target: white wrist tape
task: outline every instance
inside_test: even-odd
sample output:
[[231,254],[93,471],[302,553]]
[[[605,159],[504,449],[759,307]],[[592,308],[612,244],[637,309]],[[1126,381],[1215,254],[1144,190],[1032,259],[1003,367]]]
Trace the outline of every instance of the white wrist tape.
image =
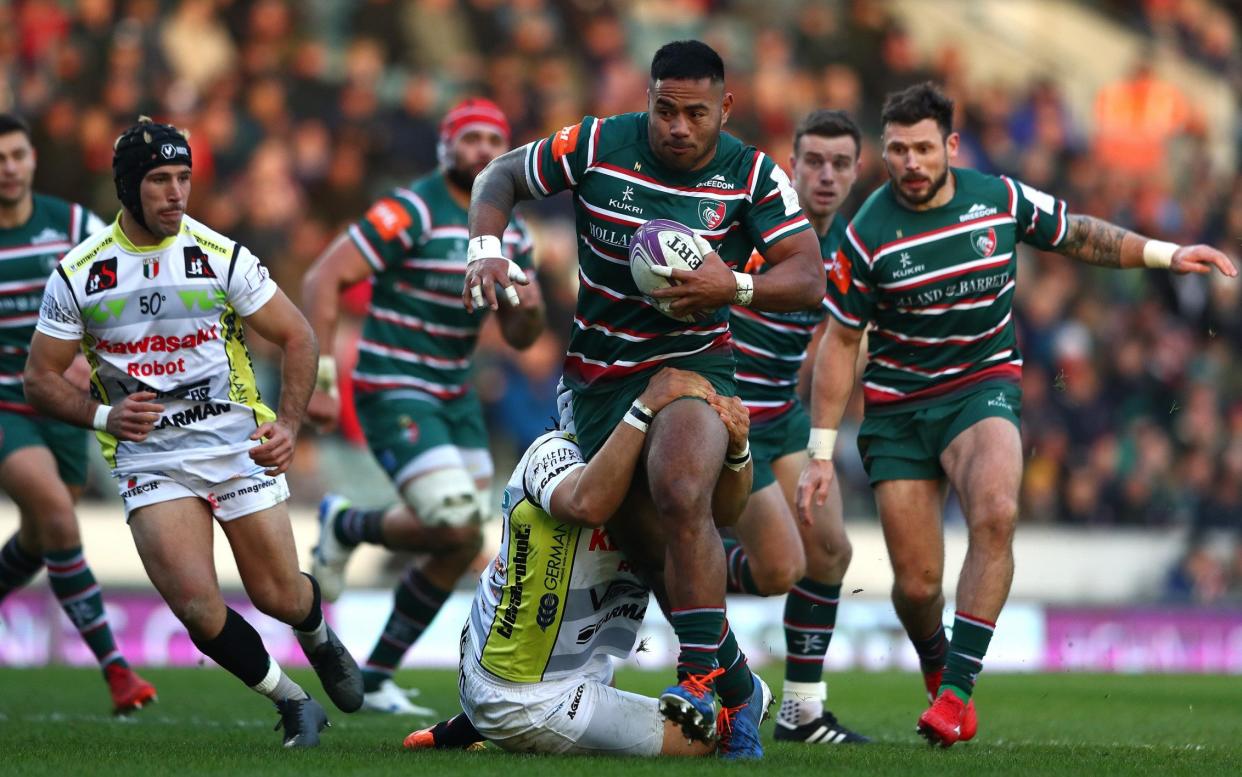
[[736,290],[733,300],[733,304],[741,306],[748,306],[752,303],[754,294],[754,279],[752,275],[734,271]]
[[653,421],[654,413],[643,403],[636,398],[630,407],[623,418],[624,422],[632,426],[645,434],[648,432],[650,423]]
[[1171,266],[1174,253],[1181,247],[1177,244],[1163,241],[1149,240],[1144,245],[1142,256],[1144,265],[1149,268],[1162,269],[1167,269]]
[[337,397],[337,367],[334,357],[321,355],[318,361],[315,389],[327,393],[333,397]]
[[[467,266],[477,261],[488,259],[504,259],[507,263],[507,276],[510,282],[527,283],[526,273],[514,262],[504,255],[500,238],[492,235],[482,235],[468,240],[467,259]],[[486,304],[481,284],[477,283],[470,287],[472,300],[477,308]],[[512,285],[504,287],[507,300],[513,306],[517,306],[520,301],[517,291]]]
[[838,432],[838,429],[822,428],[811,428],[807,450],[811,459],[831,461],[833,457],[833,453]]
[[107,432],[107,423],[109,415],[113,407],[105,404],[100,404],[97,408],[95,412],[92,425],[95,430]]
[[501,239],[492,235],[482,235],[470,239],[468,243],[467,258],[467,264],[484,259],[493,258],[504,258]]
[[726,454],[725,466],[732,471],[739,472],[751,461],[751,453],[748,439],[741,453],[737,454]]

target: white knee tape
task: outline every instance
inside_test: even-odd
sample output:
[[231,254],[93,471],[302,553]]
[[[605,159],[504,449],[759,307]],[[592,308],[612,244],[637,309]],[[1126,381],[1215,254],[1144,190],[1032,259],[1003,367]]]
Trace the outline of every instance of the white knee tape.
[[406,502],[422,520],[429,525],[461,526],[481,520],[479,497],[472,478],[463,468],[446,468],[433,471],[412,479],[401,489]]

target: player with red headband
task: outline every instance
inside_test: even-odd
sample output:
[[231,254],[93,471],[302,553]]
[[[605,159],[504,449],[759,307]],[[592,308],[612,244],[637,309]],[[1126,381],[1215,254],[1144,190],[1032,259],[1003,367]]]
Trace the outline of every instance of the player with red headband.
[[[468,242],[467,213],[474,179],[492,159],[509,149],[510,129],[503,111],[488,99],[470,98],[451,108],[440,125],[439,169],[405,187],[392,188],[326,249],[305,275],[303,306],[327,356],[321,356],[317,384],[307,414],[324,429],[334,427],[339,413],[335,360],[332,355],[341,293],[353,284],[372,279],[372,296],[358,346],[358,363],[352,375],[356,408],[369,447],[402,496],[402,503],[382,509],[357,509],[337,495],[325,495],[319,510],[321,534],[312,559],[325,599],[336,600],[344,585],[344,568],[353,549],[363,542],[427,554],[422,562],[409,568],[396,587],[393,610],[364,668],[365,709],[410,715],[422,712],[390,678],[407,650],[420,637],[482,546],[480,524],[493,471],[480,401],[467,380],[473,352],[486,312],[467,313],[461,306]],[[544,309],[538,287],[532,283],[504,302],[498,311],[501,334],[511,346],[522,350],[532,344],[543,329]],[[504,252],[520,268],[531,269],[531,240],[523,224],[514,218],[503,235]]]

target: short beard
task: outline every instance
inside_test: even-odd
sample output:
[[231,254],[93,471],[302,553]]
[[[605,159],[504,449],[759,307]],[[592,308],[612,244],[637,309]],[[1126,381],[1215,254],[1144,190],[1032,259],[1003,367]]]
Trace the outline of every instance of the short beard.
[[931,182],[926,193],[919,197],[913,198],[905,194],[900,187],[900,179],[894,178],[892,182],[893,189],[899,200],[910,206],[918,206],[923,205],[932,200],[939,192],[947,182],[950,170],[947,164],[942,174],[937,178]]
[[450,167],[445,169],[444,174],[447,180],[455,187],[467,193],[472,191],[473,184],[477,176],[475,173],[455,167]]

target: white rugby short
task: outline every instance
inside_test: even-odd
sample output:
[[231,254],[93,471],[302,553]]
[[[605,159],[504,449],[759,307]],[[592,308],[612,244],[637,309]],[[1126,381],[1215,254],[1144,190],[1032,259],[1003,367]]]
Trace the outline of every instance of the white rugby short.
[[287,500],[290,494],[284,475],[272,477],[264,474],[264,467],[255,464],[246,450],[211,457],[174,459],[166,466],[158,468],[147,466],[113,470],[124,503],[127,523],[134,509],[182,498],[199,498],[208,503],[216,520],[225,522],[273,507]]
[[467,644],[460,677],[460,699],[464,713],[482,736],[508,752],[657,757],[662,751],[665,725],[656,699],[618,690],[592,676],[579,676],[536,683],[514,683],[500,680],[479,666],[472,649]]

